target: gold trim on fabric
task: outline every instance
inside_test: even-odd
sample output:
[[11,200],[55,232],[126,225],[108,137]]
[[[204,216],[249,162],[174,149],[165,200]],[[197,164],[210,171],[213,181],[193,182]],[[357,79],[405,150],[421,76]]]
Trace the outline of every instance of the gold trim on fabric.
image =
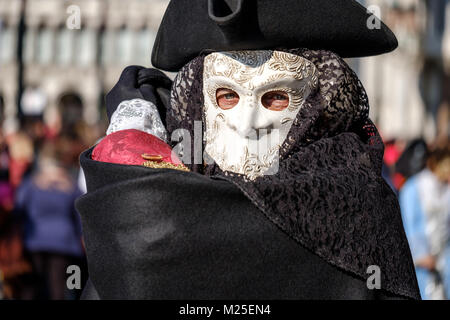
[[182,164],[178,165],[172,164],[173,163],[163,162],[151,161],[147,161],[142,164],[142,165],[149,168],[158,169],[172,169],[181,171],[190,172],[190,170]]

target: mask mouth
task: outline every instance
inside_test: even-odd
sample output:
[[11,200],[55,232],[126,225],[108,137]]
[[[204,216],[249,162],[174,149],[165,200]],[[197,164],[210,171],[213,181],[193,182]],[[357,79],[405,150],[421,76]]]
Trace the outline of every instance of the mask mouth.
[[269,126],[261,128],[256,129],[252,128],[245,130],[240,129],[233,125],[229,125],[229,128],[234,131],[238,133],[240,137],[250,140],[254,140],[256,141],[262,139],[263,137],[271,135],[273,131],[278,131],[278,129],[275,129],[274,125],[270,124]]

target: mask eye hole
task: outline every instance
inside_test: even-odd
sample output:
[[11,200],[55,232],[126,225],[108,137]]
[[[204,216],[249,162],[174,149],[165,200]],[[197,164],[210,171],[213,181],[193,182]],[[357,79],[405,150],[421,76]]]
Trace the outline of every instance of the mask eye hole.
[[221,109],[226,110],[230,109],[236,106],[239,102],[240,98],[238,94],[234,91],[230,89],[223,88],[219,88],[216,92],[216,100],[218,105]]
[[261,100],[262,104],[266,109],[274,111],[282,111],[288,107],[289,105],[289,100],[290,102],[289,96],[286,92],[280,91],[270,91],[272,92],[268,92],[263,95]]

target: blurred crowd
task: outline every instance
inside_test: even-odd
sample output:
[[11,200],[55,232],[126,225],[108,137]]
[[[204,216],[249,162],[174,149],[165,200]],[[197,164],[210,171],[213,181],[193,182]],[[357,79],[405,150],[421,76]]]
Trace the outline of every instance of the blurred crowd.
[[[81,268],[81,283],[84,284],[88,276],[87,272],[80,220],[74,206],[74,201],[85,192],[85,183],[79,168],[79,154],[93,144],[98,136],[99,129],[87,126],[79,117],[73,117],[76,113],[67,112],[59,115],[58,120],[50,126],[44,122],[41,116],[24,117],[21,122],[21,129],[13,134],[6,135],[0,130],[0,295],[5,299],[77,299],[82,290],[68,290],[66,284],[67,276],[67,266],[76,265]],[[69,110],[74,103],[69,99],[62,110]]]
[[429,300],[437,300],[450,299],[450,148],[449,139],[439,139],[429,145],[423,139],[418,139],[408,142],[394,140],[387,141],[385,150],[383,174],[384,178],[398,195],[402,214],[403,223],[416,269],[417,278],[422,298]]

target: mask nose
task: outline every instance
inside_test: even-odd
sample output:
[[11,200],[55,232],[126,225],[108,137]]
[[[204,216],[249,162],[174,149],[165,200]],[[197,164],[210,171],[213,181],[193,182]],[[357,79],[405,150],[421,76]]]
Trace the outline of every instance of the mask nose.
[[228,123],[229,127],[234,130],[242,137],[252,139],[259,139],[259,129],[269,129],[273,126],[262,115],[256,102],[252,101],[248,101],[247,103],[237,110],[233,117],[229,118]]

